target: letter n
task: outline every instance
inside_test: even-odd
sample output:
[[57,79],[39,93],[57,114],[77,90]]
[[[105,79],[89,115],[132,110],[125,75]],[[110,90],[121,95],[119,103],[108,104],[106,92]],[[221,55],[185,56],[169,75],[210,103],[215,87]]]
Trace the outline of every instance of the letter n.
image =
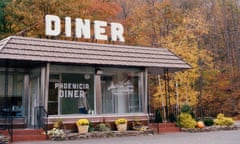
[[76,18],[75,21],[75,33],[77,38],[82,38],[83,35],[83,38],[89,39],[91,38],[90,35],[90,20],[87,19],[83,21],[82,19]]

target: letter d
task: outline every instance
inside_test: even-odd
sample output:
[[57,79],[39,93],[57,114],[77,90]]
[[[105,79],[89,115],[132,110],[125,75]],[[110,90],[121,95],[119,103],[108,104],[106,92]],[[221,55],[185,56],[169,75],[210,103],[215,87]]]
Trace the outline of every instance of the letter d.
[[52,15],[46,15],[45,18],[45,34],[48,36],[56,36],[60,35],[61,32],[60,19],[58,16]]
[[63,98],[64,96],[64,91],[60,89],[58,91],[58,96],[59,98]]

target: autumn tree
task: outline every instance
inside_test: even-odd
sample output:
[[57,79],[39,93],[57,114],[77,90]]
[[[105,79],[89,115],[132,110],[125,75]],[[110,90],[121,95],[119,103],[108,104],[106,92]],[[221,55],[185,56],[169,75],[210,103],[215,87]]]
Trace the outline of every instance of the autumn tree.
[[[169,90],[170,100],[172,104],[176,103],[175,97],[176,93],[176,89],[175,84],[177,80],[180,86],[179,89],[179,95],[181,103],[189,103],[190,105],[194,105],[198,104],[199,90],[197,87],[197,83],[201,74],[201,69],[205,68],[206,69],[212,67],[211,52],[206,51],[200,40],[202,36],[208,34],[208,25],[198,9],[193,9],[190,11],[183,11],[173,4],[168,0],[160,1],[152,0],[148,0],[140,6],[138,6],[132,14],[129,19],[132,23],[137,24],[130,28],[135,32],[138,37],[133,40],[137,43],[141,45],[148,45],[156,47],[164,47],[168,48],[192,65],[193,69],[185,72],[181,72],[174,75],[168,75],[172,78],[170,78]],[[158,102],[154,99],[152,100],[155,102],[161,104],[162,99]],[[165,90],[163,88],[163,95],[167,95]],[[162,87],[166,87],[164,82],[162,82]],[[156,84],[159,88],[159,84],[155,82],[153,85]],[[161,76],[162,78],[165,76]]]
[[[198,32],[193,33],[184,29],[178,32],[183,33],[185,30],[186,34],[180,35],[175,40],[180,44],[171,46],[172,43],[168,41],[165,47],[172,49],[179,49],[177,50],[172,50],[178,55],[182,57],[193,66],[193,73],[192,77],[189,81],[189,83],[182,84],[179,86],[185,85],[189,85],[185,88],[189,89],[191,86],[195,92],[197,92],[195,96],[190,98],[190,100],[204,109],[209,114],[214,116],[216,113],[223,112],[233,115],[239,113],[239,93],[239,81],[238,83],[239,75],[239,46],[238,42],[239,33],[237,30],[239,27],[239,6],[237,0],[228,1],[222,0],[218,1],[214,0],[204,1],[198,0],[200,1],[179,1],[173,4],[184,12],[184,19],[191,15],[193,21],[187,24],[189,30],[195,27]],[[185,46],[193,44],[187,53],[181,52],[181,48],[187,50]],[[186,89],[179,94],[189,95],[194,96]],[[176,33],[170,36],[170,40],[172,36],[176,35]],[[185,25],[184,22],[179,28]],[[188,72],[187,77],[191,76]],[[186,41],[185,45],[181,45]],[[188,96],[182,100],[186,100]],[[215,78],[210,78],[211,75]],[[180,77],[184,79],[184,76]],[[196,23],[198,20],[199,24]],[[180,48],[177,46],[180,45]],[[181,88],[179,88],[180,92]]]
[[[120,6],[121,10],[118,14],[117,17],[124,26],[125,28],[125,43],[129,45],[144,45],[143,42],[138,42],[145,39],[141,37],[143,36],[138,34],[140,33],[138,32],[142,32],[145,26],[141,23],[144,19],[144,1],[140,0],[133,0],[135,1],[127,0],[113,0]],[[139,40],[140,39],[142,40]]]
[[10,30],[10,25],[6,19],[6,15],[7,15],[5,11],[6,5],[12,0],[0,0],[0,39],[2,38],[9,33],[11,29]]
[[[44,31],[45,27],[44,20],[45,22],[45,15],[50,14],[59,16],[63,20],[65,16],[69,16],[73,18],[80,18],[94,20],[106,20],[104,21],[116,20],[115,16],[121,9],[114,3],[110,1],[96,0],[80,0],[82,1],[76,0],[40,0],[36,1],[28,0],[14,0],[9,3],[6,9],[6,13],[7,13],[6,17],[9,23],[11,23],[11,27],[13,34],[20,35],[36,37],[45,37]],[[68,39],[60,35],[57,39]],[[83,39],[78,39],[81,40]]]
[[[126,45],[135,45],[155,47],[155,48],[162,47],[168,48],[182,58],[192,66],[192,69],[174,74],[169,74],[169,83],[165,83],[166,79],[166,75],[151,75],[149,79],[151,95],[155,95],[151,100],[155,102],[154,107],[162,108],[163,102],[166,106],[166,99],[161,97],[169,95],[171,105],[177,103],[176,96],[178,92],[180,104],[187,103],[201,111],[202,114],[210,115],[214,115],[219,112],[224,112],[230,115],[235,115],[240,113],[240,50],[240,37],[239,33],[240,25],[240,9],[239,0],[133,0],[37,0],[0,0],[0,39],[9,35],[18,35],[36,37],[46,37],[44,33],[45,26],[44,21],[45,14],[51,14],[59,16],[62,20],[64,27],[64,17],[69,16],[73,19],[80,18],[94,20],[99,20],[119,22],[123,24],[125,29],[125,33]],[[63,37],[64,34],[57,37],[51,37],[49,38],[82,41],[108,43],[113,43],[110,41],[97,41],[93,38],[88,40],[84,39],[69,38]],[[160,94],[156,94],[159,89],[162,89]],[[109,33],[108,27],[106,32]]]
[[[216,76],[217,80],[217,83],[213,83],[209,85],[210,89],[216,89],[217,93],[213,90],[211,95],[206,86],[204,92],[208,93],[207,95],[218,101],[223,104],[221,109],[217,108],[223,112],[233,115],[240,113],[240,108],[238,105],[240,97],[238,93],[239,91],[239,86],[240,86],[238,81],[239,77],[239,39],[239,26],[240,19],[239,15],[240,11],[238,3],[238,0],[208,0],[206,1],[201,1],[201,9],[202,13],[206,20],[209,24],[209,33],[204,37],[204,41],[205,49],[209,51],[212,51],[213,55],[214,67],[219,72]],[[218,107],[217,103],[215,107]]]

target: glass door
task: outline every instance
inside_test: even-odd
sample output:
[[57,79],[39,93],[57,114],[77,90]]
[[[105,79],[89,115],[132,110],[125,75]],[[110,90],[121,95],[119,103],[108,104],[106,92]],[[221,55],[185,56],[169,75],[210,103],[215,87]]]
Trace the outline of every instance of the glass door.
[[34,73],[33,70],[31,74],[30,73],[29,87],[30,85],[29,89],[28,104],[28,112],[27,123],[27,127],[31,127],[30,128],[37,126],[38,123],[37,118],[36,108],[39,106],[40,94],[40,71],[35,71],[34,69]]

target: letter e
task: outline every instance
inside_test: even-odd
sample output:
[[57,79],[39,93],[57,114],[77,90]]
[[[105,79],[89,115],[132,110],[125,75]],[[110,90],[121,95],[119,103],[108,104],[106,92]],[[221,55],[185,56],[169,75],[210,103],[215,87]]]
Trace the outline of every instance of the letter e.
[[96,39],[99,40],[107,40],[107,35],[104,35],[105,32],[106,34],[106,29],[102,27],[106,27],[107,25],[108,24],[104,21],[94,21],[94,34]]

